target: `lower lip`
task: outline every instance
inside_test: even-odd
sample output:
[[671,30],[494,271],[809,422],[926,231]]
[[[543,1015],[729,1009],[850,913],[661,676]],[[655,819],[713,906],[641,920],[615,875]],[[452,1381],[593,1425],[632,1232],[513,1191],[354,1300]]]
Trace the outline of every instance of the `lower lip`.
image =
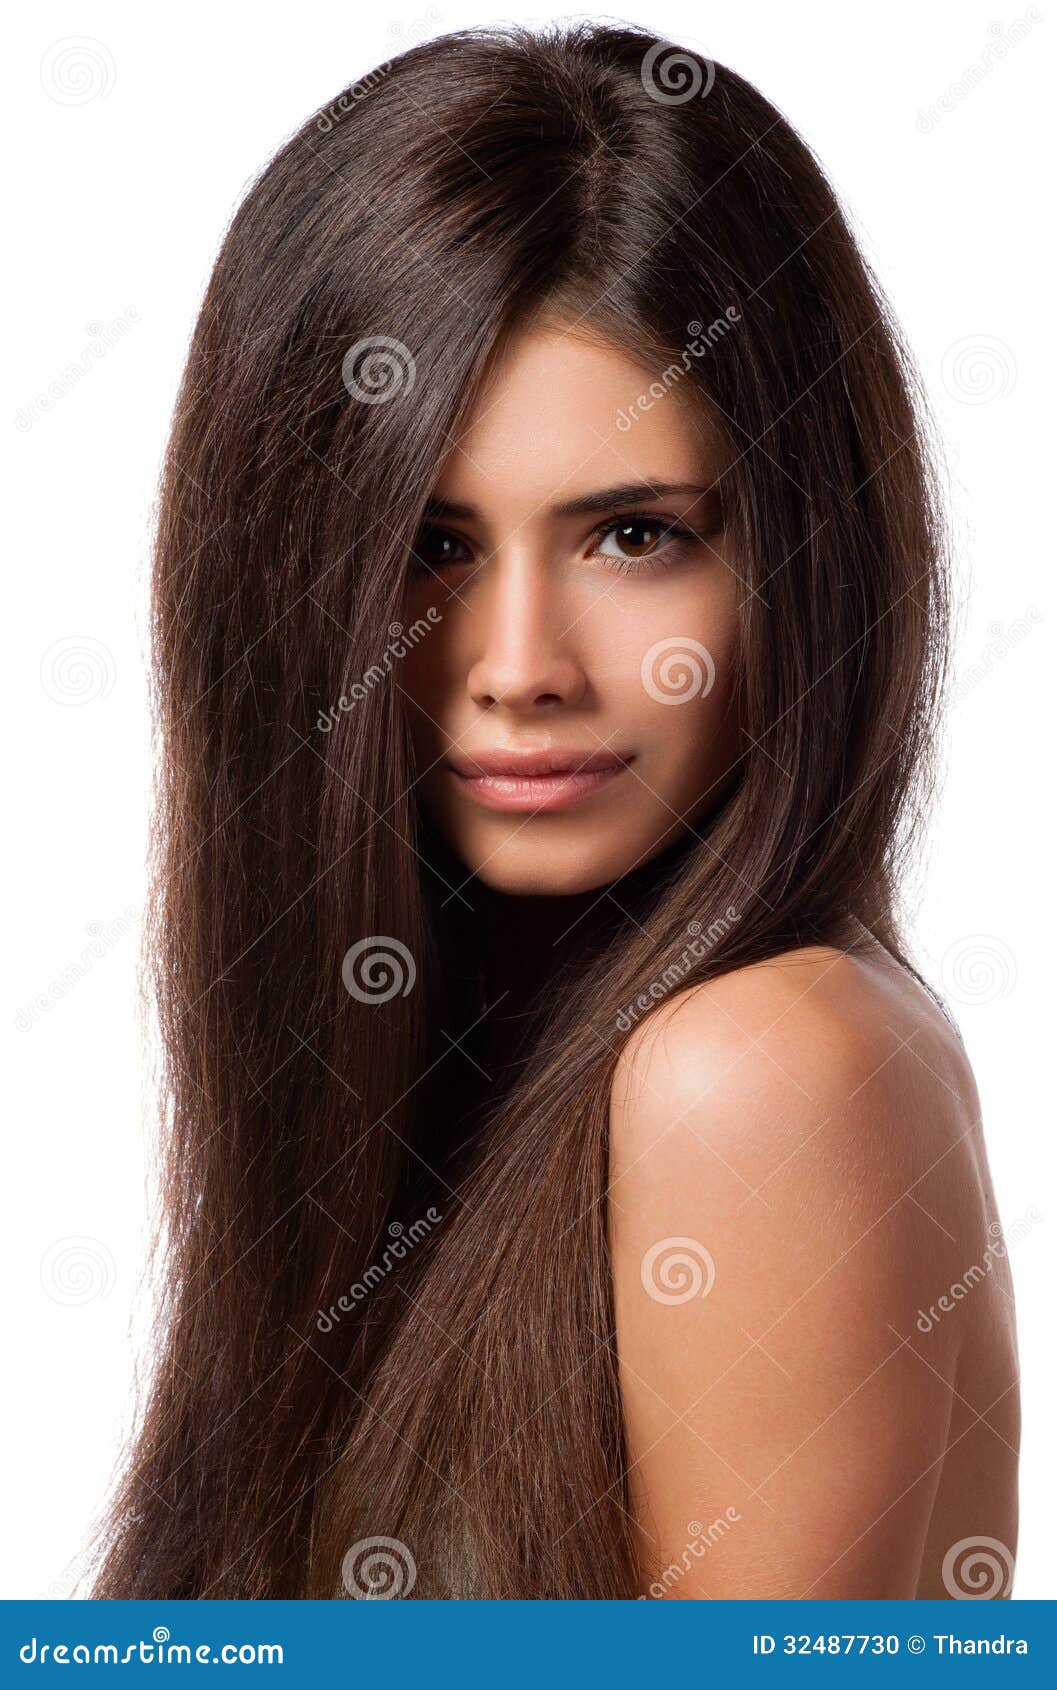
[[464,776],[452,771],[461,791],[468,797],[487,808],[508,812],[528,812],[549,811],[567,808],[599,791],[625,772],[628,764],[622,763],[603,770],[559,773],[544,776],[522,777],[512,775]]

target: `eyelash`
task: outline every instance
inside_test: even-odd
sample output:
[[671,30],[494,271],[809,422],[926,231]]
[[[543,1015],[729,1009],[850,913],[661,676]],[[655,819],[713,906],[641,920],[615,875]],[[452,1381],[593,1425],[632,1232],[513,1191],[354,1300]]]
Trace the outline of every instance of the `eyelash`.
[[[682,556],[682,548],[700,543],[701,537],[674,518],[658,513],[632,513],[610,519],[593,532],[596,546],[621,529],[635,526],[659,530],[655,545],[670,541],[663,551],[657,550],[638,558],[633,557],[621,558],[595,551],[590,555],[603,557],[607,568],[619,575],[653,573],[669,567]],[[411,561],[412,574],[435,573],[449,564],[464,560],[450,559],[431,565],[423,563],[413,555]],[[437,525],[428,525],[422,534],[439,535],[466,545],[460,536]]]
[[642,557],[617,558],[605,553],[606,566],[619,574],[655,572],[669,567],[683,555],[682,548],[698,542],[698,536],[675,519],[656,513],[641,514],[631,513],[609,521],[595,532],[599,543],[622,528],[639,526],[659,530],[655,544],[659,546],[666,540],[674,542],[661,551],[656,549]]

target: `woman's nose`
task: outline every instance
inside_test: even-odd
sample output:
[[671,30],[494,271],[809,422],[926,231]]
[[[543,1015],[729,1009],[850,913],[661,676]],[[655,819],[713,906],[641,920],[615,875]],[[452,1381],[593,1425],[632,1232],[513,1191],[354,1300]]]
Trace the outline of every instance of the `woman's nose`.
[[586,687],[586,676],[574,652],[579,633],[573,613],[562,609],[562,596],[553,579],[533,556],[494,558],[472,602],[473,633],[477,651],[467,676],[467,688],[475,703],[487,708],[503,705],[512,710],[529,710],[578,702]]

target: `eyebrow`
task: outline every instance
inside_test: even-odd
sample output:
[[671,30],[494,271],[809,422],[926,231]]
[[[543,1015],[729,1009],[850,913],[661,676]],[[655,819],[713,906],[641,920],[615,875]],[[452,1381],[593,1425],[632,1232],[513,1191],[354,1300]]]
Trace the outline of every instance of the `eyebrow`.
[[[585,493],[572,500],[551,506],[548,514],[557,517],[571,517],[636,505],[652,499],[691,494],[700,495],[717,491],[718,481],[705,485],[694,483],[642,482],[621,484]],[[470,520],[478,518],[480,514],[476,507],[440,498],[429,498],[425,512],[427,520],[442,519]]]

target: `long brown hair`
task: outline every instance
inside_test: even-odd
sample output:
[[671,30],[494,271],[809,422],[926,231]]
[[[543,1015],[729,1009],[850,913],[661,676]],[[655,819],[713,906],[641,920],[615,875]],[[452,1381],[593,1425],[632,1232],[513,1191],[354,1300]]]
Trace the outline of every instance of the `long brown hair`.
[[[153,584],[154,676],[160,753],[150,957],[166,1067],[157,1331],[144,1407],[102,1538],[96,1597],[307,1597],[374,1591],[379,1567],[402,1594],[614,1599],[636,1595],[606,1242],[607,1098],[630,1006],[797,946],[871,932],[906,964],[895,893],[927,797],[948,624],[945,552],[926,413],[899,332],[816,159],[776,109],[734,72],[631,28],[579,24],[461,31],[413,48],[312,116],[255,181],[228,229],[203,301],[173,422],[159,509]],[[745,747],[724,802],[674,847],[622,878],[612,917],[548,984],[510,1080],[474,1089],[474,1041],[488,1006],[473,917],[484,897],[420,816],[398,671],[406,565],[439,467],[497,346],[541,310],[601,331],[664,370],[706,326],[726,322],[679,371],[733,451],[724,486],[744,584],[737,689]]]

